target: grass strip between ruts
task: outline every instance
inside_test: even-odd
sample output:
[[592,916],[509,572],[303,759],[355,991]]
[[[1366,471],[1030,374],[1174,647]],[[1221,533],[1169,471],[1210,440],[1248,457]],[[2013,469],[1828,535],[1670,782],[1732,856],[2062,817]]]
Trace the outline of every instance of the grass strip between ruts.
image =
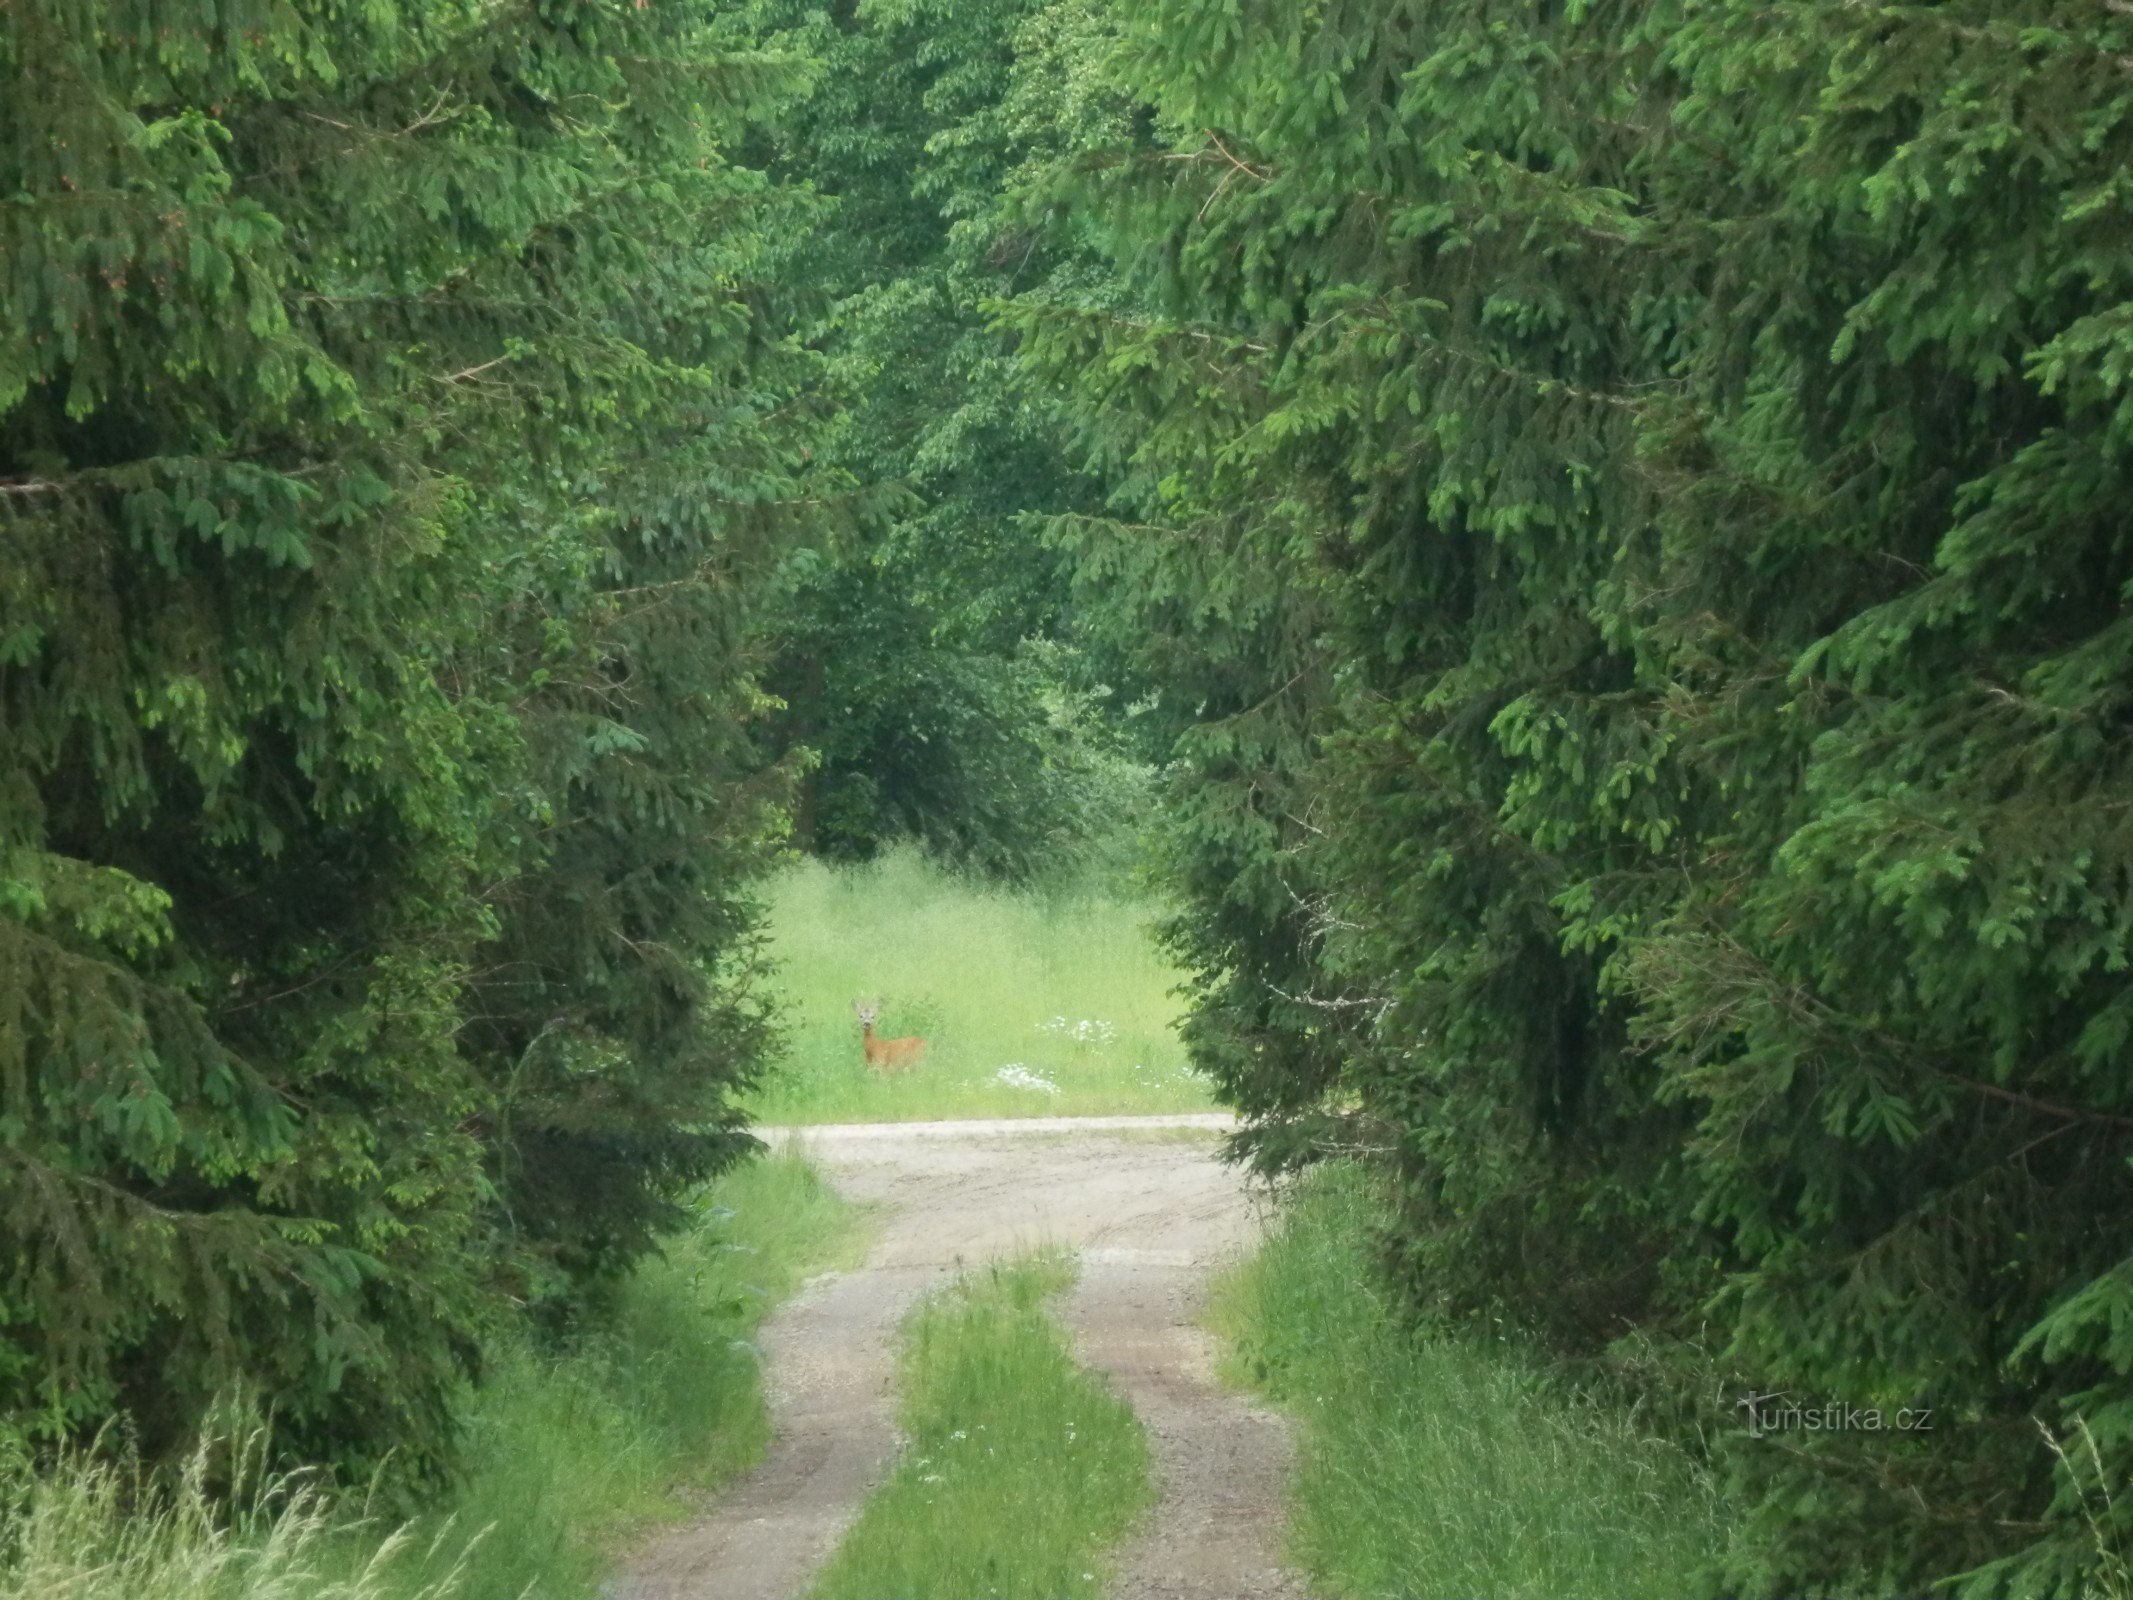
[[916,1308],[904,1328],[902,1418],[910,1442],[884,1482],[874,1491],[810,1592],[818,1600],[983,1600],[987,1597],[1095,1597],[1105,1592],[1110,1551],[1153,1501],[1148,1446],[1131,1407],[1099,1378],[1074,1364],[1066,1335],[1045,1304],[1075,1277],[1070,1256],[1042,1254],[972,1271]]

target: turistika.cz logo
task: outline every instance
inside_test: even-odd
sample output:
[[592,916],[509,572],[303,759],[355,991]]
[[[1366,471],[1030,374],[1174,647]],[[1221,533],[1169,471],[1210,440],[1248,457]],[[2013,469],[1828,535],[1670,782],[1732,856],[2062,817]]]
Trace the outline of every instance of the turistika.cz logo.
[[1933,1407],[1904,1407],[1891,1412],[1876,1406],[1856,1406],[1842,1401],[1806,1406],[1781,1393],[1750,1395],[1735,1403],[1745,1414],[1750,1437],[1789,1432],[1893,1431],[1910,1433],[1932,1431]]

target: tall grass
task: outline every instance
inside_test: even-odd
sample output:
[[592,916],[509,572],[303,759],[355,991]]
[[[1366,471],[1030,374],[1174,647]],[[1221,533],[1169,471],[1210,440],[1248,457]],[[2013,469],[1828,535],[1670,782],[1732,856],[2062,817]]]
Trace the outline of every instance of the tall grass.
[[[175,1484],[158,1483],[121,1452],[101,1450],[70,1455],[40,1472],[18,1452],[0,1460],[0,1600],[417,1600],[416,1592],[394,1584],[385,1571],[406,1551],[411,1536],[406,1530],[373,1544],[368,1559],[335,1578],[330,1569],[346,1566],[337,1556],[336,1510],[317,1482],[301,1475],[271,1478],[257,1472],[258,1431],[217,1434],[195,1452]],[[457,1573],[447,1566],[440,1587],[420,1600],[440,1600],[456,1590]]]
[[1498,1342],[1420,1334],[1403,1325],[1374,1288],[1367,1236],[1380,1214],[1361,1170],[1338,1166],[1317,1174],[1296,1194],[1261,1249],[1217,1284],[1209,1320],[1234,1343],[1229,1374],[1256,1386],[1298,1417],[1300,1450],[1289,1533],[1292,1555],[1330,1595],[1559,1600],[1561,1596],[1672,1597],[1700,1591],[1698,1568],[1723,1539],[1709,1485],[1678,1449],[1639,1431],[1634,1420],[1551,1387],[1515,1347]]
[[1073,1283],[1072,1258],[1049,1254],[972,1273],[916,1309],[905,1330],[903,1420],[910,1442],[886,1481],[874,1492],[810,1592],[818,1600],[978,1600],[982,1597],[1093,1597],[1103,1593],[1110,1566],[1105,1554],[1153,1500],[1146,1438],[1128,1403],[1072,1361],[1065,1333],[1045,1310],[1045,1300]]
[[543,1353],[524,1343],[504,1351],[466,1413],[469,1471],[448,1513],[460,1530],[486,1532],[474,1543],[438,1536],[436,1521],[417,1526],[419,1559],[394,1563],[392,1573],[414,1591],[439,1580],[448,1563],[464,1562],[464,1600],[504,1600],[535,1589],[546,1600],[590,1593],[621,1533],[682,1511],[681,1493],[726,1483],[761,1459],[770,1433],[752,1334],[760,1319],[807,1274],[850,1254],[854,1211],[796,1154],[772,1153],[743,1164],[718,1180],[699,1201],[701,1224],[676,1236],[624,1284],[611,1321],[562,1353]]
[[759,1459],[769,1433],[752,1333],[764,1314],[810,1271],[851,1257],[859,1237],[855,1213],[796,1155],[763,1156],[724,1175],[701,1200],[701,1224],[680,1234],[622,1285],[613,1318],[563,1351],[541,1351],[525,1340],[502,1347],[464,1409],[466,1476],[435,1513],[389,1534],[302,1479],[281,1479],[237,1500],[205,1491],[209,1475],[232,1478],[217,1441],[178,1484],[155,1484],[120,1464],[83,1458],[35,1475],[18,1459],[0,1462],[6,1531],[0,1534],[0,1600],[512,1600],[529,1594],[552,1600],[591,1595],[615,1543],[631,1529],[682,1511],[684,1491],[726,1482]]
[[[1152,944],[1148,903],[1100,881],[1021,893],[957,877],[907,849],[866,866],[834,868],[808,860],[790,867],[772,885],[769,922],[792,1049],[752,1103],[762,1121],[775,1123],[1208,1110],[1213,1106],[1209,1084],[1188,1069],[1176,1032],[1178,975]],[[892,1075],[867,1071],[853,1001],[881,1000],[883,1037],[924,1036],[929,1048],[917,1067]]]

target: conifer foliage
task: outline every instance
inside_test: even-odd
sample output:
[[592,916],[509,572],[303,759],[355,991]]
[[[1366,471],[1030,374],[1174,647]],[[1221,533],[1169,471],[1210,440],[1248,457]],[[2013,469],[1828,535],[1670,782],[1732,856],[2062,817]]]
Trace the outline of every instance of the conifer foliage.
[[442,1459],[448,1394],[509,1299],[565,1295],[640,1253],[677,1191],[741,1147],[726,1093],[761,1057],[766,1024],[749,996],[750,916],[741,887],[776,823],[780,780],[750,755],[744,723],[759,711],[743,612],[800,501],[835,499],[803,473],[807,374],[752,286],[776,194],[722,153],[799,79],[794,68],[726,40],[710,5],[678,1],[21,0],[0,14],[0,1415],[14,1429],[88,1428],[122,1408],[153,1447],[180,1436],[219,1389],[249,1384],[309,1460]]
[[[2133,18],[2071,4],[1496,6],[1467,0],[1157,1],[1133,7],[1105,70],[1150,108],[1147,132],[1024,197],[1107,241],[1122,294],[1026,296],[1004,310],[1035,382],[1072,385],[1090,450],[1117,487],[1112,514],[1065,520],[1091,587],[1163,691],[1184,766],[1169,830],[1177,945],[1197,970],[1196,1051],[1254,1120],[1244,1146],[1270,1168],[1331,1148],[1374,1151],[1400,1178],[1393,1260],[1418,1302],[1447,1315],[1510,1315],[1625,1376],[1714,1449],[1751,1518],[1712,1581],[1745,1592],[1910,1592],[1959,1573],[1974,1593],[2074,1594],[2132,1543],[2133,1393],[2133,1087],[2127,967],[2133,933],[2133,549],[2128,548]],[[1886,1426],[1753,1437],[1727,1402],[1753,1393],[1877,1413]]]
[[1039,229],[996,225],[1001,192],[1020,165],[1050,156],[1099,130],[1116,97],[1082,103],[1030,70],[1057,19],[1030,0],[892,0],[829,10],[791,0],[752,0],[750,23],[779,45],[820,59],[818,87],[777,127],[771,169],[820,197],[812,227],[784,242],[783,274],[814,299],[816,340],[847,403],[823,449],[851,474],[901,490],[855,538],[797,577],[777,619],[784,646],[769,681],[784,702],[778,736],[817,755],[797,811],[801,843],[828,856],[865,857],[894,836],[913,836],[939,855],[1008,878],[1052,868],[1138,809],[1140,785],[1103,702],[1124,698],[1113,661],[1098,671],[1069,600],[1069,565],[1036,534],[1038,517],[1096,503],[1096,486],[1071,460],[1052,398],[1016,383],[1006,341],[986,323],[986,299],[1076,271],[1083,253],[1054,247]]
[[[1130,685],[1170,764],[1161,840],[1197,1055],[1250,1120],[1238,1149],[1266,1170],[1357,1151],[1395,1178],[1386,1263],[1425,1313],[1518,1321],[1709,1449],[1747,1516],[1713,1589],[2063,1595],[2123,1579],[2133,1538],[2133,985],[2133,314],[2133,14],[2115,0],[1494,5],[1481,0],[876,0],[824,10],[789,0],[16,0],[0,10],[0,1435],[83,1433],[123,1411],[153,1450],[180,1438],[219,1391],[249,1383],[306,1460],[444,1462],[450,1393],[514,1301],[566,1318],[652,1243],[678,1195],[745,1144],[730,1100],[768,1046],[746,889],[810,760],[802,834],[849,854],[899,830],[1006,873],[1030,870],[1100,810],[1126,741],[1095,725],[1096,681]],[[1740,1397],[1930,1419],[1930,1429],[1751,1430]]]

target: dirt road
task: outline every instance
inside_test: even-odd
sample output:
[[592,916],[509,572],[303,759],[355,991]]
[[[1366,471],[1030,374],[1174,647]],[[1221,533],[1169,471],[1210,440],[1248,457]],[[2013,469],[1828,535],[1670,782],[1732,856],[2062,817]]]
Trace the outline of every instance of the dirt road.
[[1108,1375],[1140,1413],[1155,1450],[1161,1500],[1149,1524],[1123,1554],[1118,1600],[1249,1600],[1302,1594],[1275,1556],[1289,1443],[1281,1420],[1214,1383],[1208,1339],[1192,1322],[1208,1272],[1250,1240],[1258,1220],[1236,1174],[1215,1161],[1213,1141],[1176,1130],[1224,1128],[1226,1117],[1068,1118],[818,1127],[797,1136],[841,1193],[880,1208],[881,1231],[862,1269],[817,1279],[767,1321],[762,1333],[776,1437],[767,1461],[694,1523],[648,1545],[607,1592],[615,1600],[796,1600],[896,1448],[892,1370],[896,1327],[912,1301],[966,1265],[1052,1243],[1079,1250],[1083,1273],[1065,1308],[1082,1360]]

